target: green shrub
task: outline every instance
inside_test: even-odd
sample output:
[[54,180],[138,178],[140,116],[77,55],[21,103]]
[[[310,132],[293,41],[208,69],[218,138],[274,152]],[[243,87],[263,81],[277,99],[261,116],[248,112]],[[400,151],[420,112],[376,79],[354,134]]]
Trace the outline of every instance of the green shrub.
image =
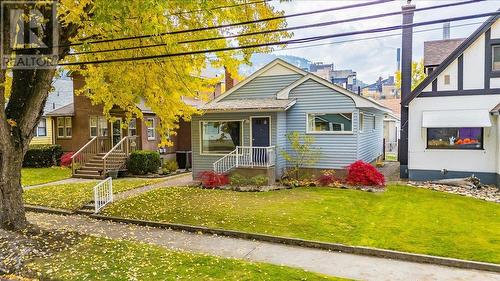
[[38,168],[45,167],[58,166],[60,162],[60,159],[63,153],[60,145],[48,145],[45,144],[41,145],[31,145],[25,155],[23,162],[23,167],[31,167]]
[[249,178],[237,173],[235,173],[230,176],[230,181],[231,185],[236,186],[255,186],[259,187],[268,185],[268,177],[263,175],[260,175]]
[[241,175],[242,174],[235,173],[230,176],[230,184],[236,186],[245,186],[249,185],[249,180],[248,178]]
[[170,161],[166,161],[163,165],[162,170],[164,174],[167,174],[175,172],[179,169],[179,167],[176,160],[168,160]]
[[149,173],[157,173],[161,165],[161,162],[159,153],[155,151],[138,150],[131,153],[127,162],[127,168],[130,173],[137,175],[143,175]]
[[250,179],[252,183],[252,185],[259,187],[263,186],[267,186],[268,184],[268,177],[263,175],[257,175],[259,176],[255,176]]

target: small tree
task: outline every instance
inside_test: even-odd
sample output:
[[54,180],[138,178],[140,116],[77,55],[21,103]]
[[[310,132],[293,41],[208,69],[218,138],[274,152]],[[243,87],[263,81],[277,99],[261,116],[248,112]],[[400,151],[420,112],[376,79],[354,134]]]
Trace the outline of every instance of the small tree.
[[299,180],[299,172],[301,168],[315,164],[319,159],[320,155],[320,151],[318,148],[314,148],[313,145],[315,140],[313,136],[309,135],[303,135],[296,131],[292,131],[294,132],[287,133],[286,136],[289,143],[289,150],[281,150],[280,152],[283,157],[288,163],[290,167],[292,173],[295,174],[295,178]]

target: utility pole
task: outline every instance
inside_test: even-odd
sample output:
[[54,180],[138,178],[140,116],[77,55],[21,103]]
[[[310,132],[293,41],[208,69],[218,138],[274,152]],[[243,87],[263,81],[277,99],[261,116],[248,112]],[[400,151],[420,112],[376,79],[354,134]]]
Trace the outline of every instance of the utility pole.
[[[416,6],[411,4],[411,0],[409,0],[406,5],[402,6],[402,23],[404,27],[402,31],[402,48],[401,71],[401,101],[411,94],[412,75],[411,71],[412,59],[412,51],[413,27],[410,25],[413,24],[414,11]],[[409,116],[408,107],[401,105],[401,130],[398,156],[400,164],[400,178],[408,178],[408,118]]]

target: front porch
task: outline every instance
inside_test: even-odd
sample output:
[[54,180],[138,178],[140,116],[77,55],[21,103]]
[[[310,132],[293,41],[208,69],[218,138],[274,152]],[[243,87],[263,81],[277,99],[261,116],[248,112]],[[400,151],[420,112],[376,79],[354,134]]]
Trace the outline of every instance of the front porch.
[[262,147],[246,146],[237,146],[235,149],[218,160],[213,163],[213,170],[218,173],[226,173],[234,169],[241,168],[257,168],[261,169],[264,168],[268,169],[275,166],[276,158],[276,150],[275,146]]
[[73,177],[84,178],[102,179],[108,175],[110,171],[116,171],[123,170],[130,153],[138,149],[137,136],[128,136],[121,138],[112,148],[111,146],[114,141],[108,137],[94,137],[88,142],[71,157],[72,161],[71,168]]

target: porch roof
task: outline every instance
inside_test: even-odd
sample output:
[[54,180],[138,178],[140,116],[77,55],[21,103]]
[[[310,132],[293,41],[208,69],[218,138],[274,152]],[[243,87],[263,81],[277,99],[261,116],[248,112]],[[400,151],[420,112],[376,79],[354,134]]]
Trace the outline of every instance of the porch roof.
[[64,106],[52,111],[45,114],[45,116],[75,116],[74,103],[70,103],[70,104]]
[[496,115],[500,115],[500,103],[494,107],[490,112],[492,114]]
[[295,104],[296,100],[294,99],[282,99],[280,100],[272,98],[267,98],[265,99],[245,99],[225,100],[213,102],[201,106],[200,110],[211,111],[272,111],[285,111]]

